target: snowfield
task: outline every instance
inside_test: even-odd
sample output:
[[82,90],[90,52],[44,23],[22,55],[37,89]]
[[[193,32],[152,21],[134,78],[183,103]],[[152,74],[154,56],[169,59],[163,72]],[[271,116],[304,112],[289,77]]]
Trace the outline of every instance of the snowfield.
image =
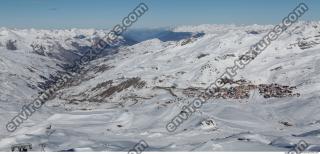
[[[148,144],[146,151],[289,151],[302,139],[309,144],[307,150],[320,152],[320,22],[298,22],[292,26],[242,70],[238,71],[235,80],[245,80],[255,85],[264,84],[277,84],[297,87],[293,91],[301,96],[274,97],[266,98],[257,90],[251,90],[248,98],[241,99],[227,98],[211,98],[186,120],[173,132],[167,131],[166,126],[173,118],[181,112],[183,106],[189,104],[223,73],[227,67],[233,66],[233,62],[246,52],[274,27],[270,25],[252,25],[248,26],[222,25],[183,26],[169,29],[132,30],[122,37],[118,46],[114,48],[107,48],[101,56],[83,67],[80,73],[62,88],[38,111],[31,116],[14,132],[7,132],[5,124],[20,112],[22,106],[31,103],[56,74],[64,72],[64,66],[80,56],[89,48],[94,40],[104,37],[108,31],[91,29],[51,30],[25,30],[0,28],[0,119],[0,151],[10,151],[13,144],[31,143],[34,151],[128,151],[142,139]],[[204,121],[212,119],[215,123],[215,128],[206,127]],[[44,150],[38,144],[46,144]]]

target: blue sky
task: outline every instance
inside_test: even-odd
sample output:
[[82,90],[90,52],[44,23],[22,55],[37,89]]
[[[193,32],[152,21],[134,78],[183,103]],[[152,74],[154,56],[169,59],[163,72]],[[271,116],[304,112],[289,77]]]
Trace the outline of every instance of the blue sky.
[[140,0],[0,0],[0,27],[21,28],[43,28],[47,29],[76,28],[110,28],[121,22],[121,20],[141,2],[143,2],[149,6],[149,11],[136,22],[133,27],[161,27],[183,25],[212,24],[276,24],[291,11],[301,2],[305,2],[309,7],[309,11],[300,20],[320,20],[320,0],[229,0]]

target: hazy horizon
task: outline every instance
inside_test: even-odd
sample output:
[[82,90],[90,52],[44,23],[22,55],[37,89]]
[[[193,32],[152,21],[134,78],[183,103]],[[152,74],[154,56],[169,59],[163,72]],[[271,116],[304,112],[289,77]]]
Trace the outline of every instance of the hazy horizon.
[[86,29],[90,28],[101,29],[108,29],[121,22],[122,18],[128,15],[139,3],[143,2],[149,7],[149,11],[145,14],[141,20],[134,24],[133,28],[151,28],[174,27],[182,25],[220,24],[250,25],[255,24],[263,25],[270,24],[278,24],[281,20],[281,18],[300,3],[303,2],[309,6],[309,12],[304,15],[300,20],[311,21],[320,21],[320,17],[316,15],[320,13],[320,1],[314,0],[288,0],[278,1],[274,0],[266,1],[256,1],[250,0],[238,1],[234,0],[216,1],[207,0],[195,1],[188,0],[182,1],[171,1],[167,0],[159,1],[146,0],[142,1],[136,0],[130,0],[118,1],[112,0],[108,1],[98,0],[70,0],[66,1],[60,0],[53,1],[47,0],[30,0],[26,1],[12,0],[1,0],[2,4],[0,7],[0,18],[3,22],[0,23],[0,27],[15,28],[24,29],[24,28],[47,29],[63,29],[80,28]]

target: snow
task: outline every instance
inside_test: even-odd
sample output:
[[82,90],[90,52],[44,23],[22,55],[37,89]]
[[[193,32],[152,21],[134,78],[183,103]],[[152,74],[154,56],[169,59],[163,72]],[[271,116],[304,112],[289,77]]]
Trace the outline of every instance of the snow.
[[[259,95],[258,91],[251,92],[250,98],[241,100],[231,99],[211,99],[180,125],[176,131],[170,133],[166,129],[166,124],[181,111],[182,106],[192,102],[195,97],[188,97],[182,93],[184,88],[195,87],[201,89],[205,88],[224,72],[226,68],[233,65],[233,61],[250,49],[250,46],[257,42],[271,29],[273,25],[251,25],[247,26],[227,25],[215,25],[181,26],[172,29],[172,33],[167,33],[170,37],[186,32],[194,34],[198,32],[204,32],[205,36],[184,38],[180,40],[170,39],[164,41],[155,35],[159,33],[164,36],[158,29],[154,32],[149,32],[137,38],[141,41],[133,45],[126,45],[119,47],[118,52],[95,60],[85,67],[81,75],[73,80],[76,84],[67,86],[57,92],[57,95],[12,133],[7,132],[4,127],[0,127],[0,151],[9,151],[11,145],[19,143],[32,143],[35,151],[40,151],[39,143],[46,143],[45,151],[59,151],[72,149],[76,151],[127,151],[142,139],[146,141],[149,146],[145,151],[288,151],[301,140],[305,140],[310,145],[308,150],[319,150],[320,112],[319,96],[320,86],[319,64],[320,58],[320,45],[315,44],[310,48],[302,50],[298,45],[292,45],[303,39],[320,43],[320,22],[298,22],[284,33],[244,69],[238,72],[236,79],[245,79],[255,84],[266,84],[275,83],[291,86],[297,86],[296,92],[300,92],[301,97],[270,98],[266,99]],[[31,89],[26,83],[34,85],[44,81],[39,75],[47,77],[51,74],[62,69],[55,64],[65,64],[64,56],[67,52],[55,48],[47,53],[59,54],[60,58],[35,54],[30,46],[34,42],[39,42],[48,46],[55,44],[61,45],[64,49],[76,51],[70,42],[76,42],[84,47],[90,45],[90,39],[96,35],[103,37],[108,31],[90,29],[52,30],[23,30],[0,28],[0,35],[0,71],[1,75],[0,92],[0,121],[3,126],[18,113],[23,105],[32,101],[37,95],[39,88]],[[140,89],[133,86],[117,90],[108,97],[103,97],[102,93],[112,86],[118,85],[136,76],[147,84]],[[4,43],[9,39],[17,41],[18,50],[7,50]],[[214,126],[204,124],[203,122],[212,118],[215,122]],[[112,85],[97,86],[112,79]],[[280,122],[288,122],[293,126],[285,126]],[[82,34],[86,39],[74,38]],[[33,68],[34,72],[30,72],[27,68]],[[247,33],[255,30],[257,34]],[[277,70],[270,70],[282,66]],[[204,57],[198,58],[201,53]],[[174,87],[170,92],[169,87]],[[190,43],[182,45],[186,41]],[[110,66],[106,68],[101,66]]]

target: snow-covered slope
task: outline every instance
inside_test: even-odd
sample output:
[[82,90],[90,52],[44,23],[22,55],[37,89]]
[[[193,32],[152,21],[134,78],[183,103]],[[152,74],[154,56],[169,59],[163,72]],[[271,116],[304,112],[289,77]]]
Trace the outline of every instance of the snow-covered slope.
[[[320,112],[319,96],[320,86],[320,22],[299,22],[285,32],[244,69],[239,71],[234,80],[243,79],[254,85],[267,84],[278,84],[286,86],[296,86],[295,93],[299,93],[301,97],[293,96],[277,98],[265,98],[256,90],[251,91],[249,98],[241,99],[234,99],[212,98],[173,132],[167,132],[166,127],[167,123],[182,110],[182,106],[188,104],[200,93],[225,71],[226,67],[233,66],[233,61],[249,50],[250,46],[257,42],[271,29],[273,25],[253,25],[249,26],[217,25],[183,26],[161,32],[145,32],[141,37],[132,37],[139,32],[128,33],[125,39],[137,41],[134,45],[128,44],[119,47],[116,54],[104,56],[91,62],[66,86],[57,92],[56,97],[46,103],[44,107],[27,121],[14,133],[8,133],[4,128],[0,142],[0,149],[8,151],[11,144],[22,143],[33,143],[35,150],[41,150],[37,145],[41,143],[47,143],[45,150],[54,151],[73,149],[77,151],[123,151],[131,149],[139,140],[144,139],[150,147],[145,150],[154,151],[266,151],[287,151],[302,139],[310,144],[309,150],[320,150]],[[82,53],[81,49],[75,47],[73,42],[85,46],[90,46],[91,39],[96,35],[103,37],[105,31],[85,30],[53,31],[1,29],[0,38],[2,44],[8,40],[17,40],[17,50],[6,50],[6,45],[0,46],[1,62],[1,122],[4,126],[7,121],[18,112],[22,105],[27,101],[31,102],[35,95],[40,90],[38,86],[33,89],[28,86],[45,80],[38,75],[46,76],[59,70],[63,71],[60,65],[70,61],[70,56],[66,56],[67,52]],[[64,49],[56,48],[47,52],[43,55],[35,54],[30,46],[36,40],[48,45],[57,44]],[[217,125],[217,129],[206,129],[201,126],[201,122],[213,118]],[[52,133],[48,134],[48,125]],[[53,39],[42,38],[46,36]],[[33,72],[27,68],[32,68]]]

